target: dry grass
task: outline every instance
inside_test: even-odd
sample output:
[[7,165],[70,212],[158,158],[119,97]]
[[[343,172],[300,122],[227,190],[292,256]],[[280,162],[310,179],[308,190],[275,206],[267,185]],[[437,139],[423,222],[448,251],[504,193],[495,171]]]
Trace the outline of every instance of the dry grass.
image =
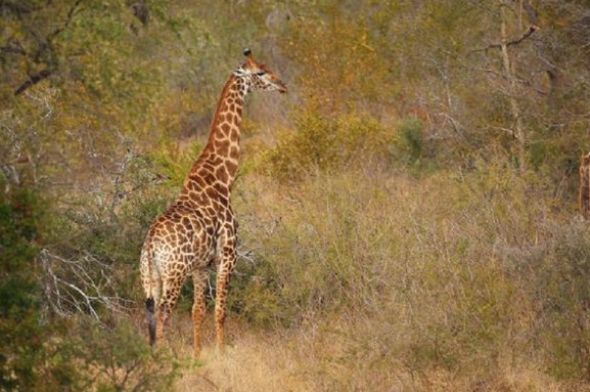
[[[213,323],[209,319],[206,323],[206,343],[197,365],[191,370],[186,372],[177,384],[176,391],[245,391],[314,391],[302,371],[303,353],[293,346],[295,339],[284,333],[255,332],[234,320],[228,322],[229,343],[223,353],[218,352],[214,344],[212,332]],[[178,356],[190,359],[191,351],[190,338],[183,344],[173,343]],[[186,317],[181,329],[190,331],[190,320]]]
[[[234,392],[281,391],[373,391],[494,392],[559,392],[590,391],[588,385],[560,383],[529,364],[503,364],[496,375],[482,379],[439,369],[431,369],[416,375],[399,365],[387,366],[362,361],[348,362],[344,360],[349,341],[325,326],[309,325],[297,331],[278,330],[265,332],[255,331],[234,320],[230,325],[231,342],[223,353],[217,352],[210,336],[197,365],[187,369],[176,384],[175,391],[181,392],[196,391],[230,391]],[[182,340],[182,335],[190,336],[190,319],[183,317],[170,340],[179,358],[184,358],[188,361],[191,355],[190,340]]]
[[182,389],[198,384],[225,391],[301,390],[326,391],[582,391],[587,385],[581,383],[585,360],[586,330],[577,328],[588,318],[578,305],[585,300],[585,287],[580,277],[586,274],[588,230],[564,208],[555,208],[555,200],[509,170],[500,167],[467,173],[441,173],[420,179],[378,171],[350,172],[331,176],[321,175],[290,186],[250,176],[237,196],[243,242],[257,253],[254,267],[245,262],[239,265],[232,300],[245,321],[233,329],[233,344],[222,357],[205,350],[203,366],[180,382]]
[[[440,172],[419,179],[377,170],[313,176],[290,186],[251,174],[237,187],[236,198],[243,246],[254,251],[254,261],[240,261],[229,298],[233,311],[228,322],[229,345],[222,355],[214,350],[212,321],[207,319],[205,348],[198,366],[187,368],[175,388],[179,391],[406,391],[512,392],[527,391],[573,392],[590,390],[585,380],[588,315],[581,306],[586,302],[586,277],[590,275],[590,230],[542,185],[500,166],[468,173]],[[178,311],[170,332],[171,346],[179,358],[191,358],[190,317]]]

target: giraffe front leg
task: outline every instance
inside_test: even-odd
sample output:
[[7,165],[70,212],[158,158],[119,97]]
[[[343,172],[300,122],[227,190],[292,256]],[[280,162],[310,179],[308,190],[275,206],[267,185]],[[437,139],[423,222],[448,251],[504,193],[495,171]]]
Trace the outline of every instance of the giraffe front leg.
[[201,337],[202,324],[206,313],[205,292],[207,284],[207,270],[198,270],[193,272],[194,300],[192,309],[193,329],[193,346],[194,350],[193,354],[193,358],[197,359],[200,353],[202,347],[201,343],[202,335]]
[[228,295],[230,277],[234,267],[236,259],[236,254],[233,246],[224,247],[223,252],[217,273],[216,290],[215,317],[216,340],[217,346],[220,351],[223,351],[224,341],[224,323],[226,315],[227,293]]

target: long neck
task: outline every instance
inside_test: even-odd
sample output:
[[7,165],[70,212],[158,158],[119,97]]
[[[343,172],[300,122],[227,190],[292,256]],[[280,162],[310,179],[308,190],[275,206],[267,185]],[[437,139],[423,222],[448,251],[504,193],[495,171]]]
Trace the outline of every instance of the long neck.
[[240,152],[239,142],[240,136],[240,128],[244,98],[247,92],[247,88],[243,79],[232,74],[224,85],[212,123],[207,145],[193,166],[185,182],[184,189],[189,190],[213,184],[217,188],[229,190],[236,177]]

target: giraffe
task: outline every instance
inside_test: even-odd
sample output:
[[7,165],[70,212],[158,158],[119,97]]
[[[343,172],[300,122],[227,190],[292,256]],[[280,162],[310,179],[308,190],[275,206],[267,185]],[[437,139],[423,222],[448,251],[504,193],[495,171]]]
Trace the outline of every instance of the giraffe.
[[229,281],[236,262],[236,239],[237,223],[230,204],[230,196],[232,185],[236,177],[240,152],[239,140],[244,98],[251,90],[278,91],[285,94],[287,87],[270,69],[254,60],[250,49],[244,49],[246,61],[230,75],[223,88],[213,120],[206,146],[193,165],[175,202],[152,223],[145,238],[140,257],[140,275],[146,298],[145,302],[147,315],[149,339],[152,346],[162,338],[167,321],[179,297],[181,288],[188,275],[192,275],[194,294],[192,310],[194,356],[198,356],[201,349],[201,328],[205,315],[205,290],[207,283],[207,267],[216,263],[217,269],[215,309],[215,327],[217,347],[222,351],[224,343],[224,324]]

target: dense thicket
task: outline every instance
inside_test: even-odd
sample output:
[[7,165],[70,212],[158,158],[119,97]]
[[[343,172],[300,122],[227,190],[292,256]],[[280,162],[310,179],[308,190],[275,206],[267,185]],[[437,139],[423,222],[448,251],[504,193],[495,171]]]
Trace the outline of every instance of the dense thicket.
[[[140,246],[149,223],[172,199],[204,143],[219,90],[247,46],[290,85],[287,97],[255,94],[248,98],[242,141],[244,152],[233,198],[241,224],[240,262],[231,289],[232,316],[254,331],[311,331],[301,343],[312,356],[297,367],[310,390],[415,388],[430,391],[444,378],[454,390],[534,389],[553,381],[556,388],[581,388],[590,378],[590,321],[587,314],[590,297],[590,235],[576,208],[578,157],[590,148],[590,5],[580,0],[264,1],[0,0],[0,333],[6,344],[0,347],[0,390],[32,389],[42,380],[48,388],[156,389],[165,388],[177,373],[177,363],[159,352],[154,360],[143,342],[137,265]],[[189,309],[190,295],[185,295],[180,314]],[[158,367],[159,354],[170,366]]]

